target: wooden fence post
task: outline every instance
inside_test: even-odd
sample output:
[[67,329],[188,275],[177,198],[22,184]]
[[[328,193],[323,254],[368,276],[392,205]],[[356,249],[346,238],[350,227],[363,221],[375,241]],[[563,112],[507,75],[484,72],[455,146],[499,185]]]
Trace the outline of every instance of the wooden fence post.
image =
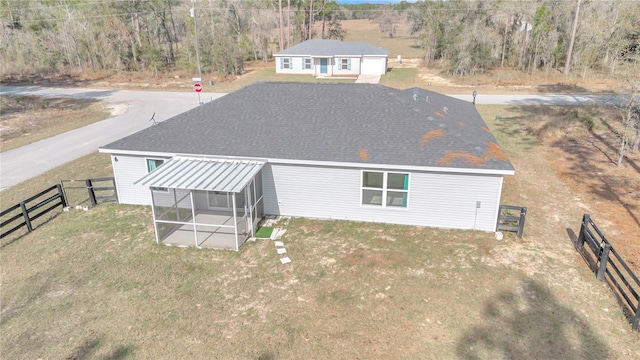
[[97,204],[97,202],[94,190],[93,189],[92,183],[91,179],[86,179],[85,182],[89,194],[89,198],[92,206],[96,206]]
[[517,236],[520,240],[522,238],[524,227],[526,215],[527,208],[525,207],[524,206],[521,210],[520,215],[518,227]]
[[584,246],[585,240],[585,236],[584,236],[586,224],[587,223],[586,219],[589,215],[588,214],[584,214],[582,220],[580,230],[578,237],[578,243],[581,248],[585,247]]
[[611,245],[606,243],[600,257],[600,264],[597,275],[597,280],[599,281],[603,281],[606,272],[606,268],[608,263],[609,253],[610,253]]
[[24,219],[25,219],[25,223],[28,230],[28,232],[32,232],[33,230],[32,226],[27,209],[26,208],[24,200],[23,202],[20,202],[20,205]]
[[56,186],[61,200],[62,206],[64,208],[66,208],[68,205],[65,194],[64,192],[61,184],[57,184]]

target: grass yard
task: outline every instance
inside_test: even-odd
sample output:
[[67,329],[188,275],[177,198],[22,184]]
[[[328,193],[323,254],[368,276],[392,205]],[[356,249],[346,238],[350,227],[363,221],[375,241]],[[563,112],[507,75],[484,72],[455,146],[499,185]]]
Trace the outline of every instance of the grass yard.
[[[640,357],[640,335],[633,333],[608,289],[597,282],[571,244],[570,235],[577,232],[582,212],[569,189],[543,159],[544,150],[516,121],[526,110],[479,105],[479,109],[516,167],[517,176],[506,178],[502,202],[529,207],[525,237],[520,241],[510,234],[497,242],[490,233],[364,223],[295,219],[275,225],[288,229],[282,239],[293,263],[282,265],[270,239],[246,243],[239,252],[187,249],[155,245],[149,207],[103,204],[89,211],[64,213],[28,235],[0,248],[2,289],[1,350],[4,358],[166,358],[257,359],[488,358],[632,359]],[[78,168],[108,170],[109,160],[89,157],[73,165]],[[503,116],[503,122],[493,121],[497,112]],[[63,168],[58,174],[67,177]]]
[[34,96],[22,96],[18,97],[6,96],[0,96],[0,108],[2,109],[0,119],[0,139],[1,143],[0,151],[6,151],[57,135],[108,118],[110,113],[105,108],[104,104],[96,100],[61,98],[45,98]]
[[248,72],[242,75],[232,82],[224,82],[215,84],[210,90],[216,92],[231,92],[256,82],[261,81],[301,82],[317,82],[340,83],[354,83],[356,79],[350,79],[330,78],[320,79],[314,76],[308,75],[300,75],[276,74],[273,61],[266,63],[254,63],[248,68]]

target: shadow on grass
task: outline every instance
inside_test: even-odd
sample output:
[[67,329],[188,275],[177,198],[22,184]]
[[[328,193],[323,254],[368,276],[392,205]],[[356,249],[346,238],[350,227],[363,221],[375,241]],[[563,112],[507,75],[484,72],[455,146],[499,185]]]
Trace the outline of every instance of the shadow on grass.
[[[625,289],[623,288],[619,288],[613,280],[612,282],[613,273],[618,273],[618,271],[607,270],[604,280],[615,297],[617,302],[628,322],[631,327],[633,324],[636,308],[631,306],[620,289]],[[568,236],[577,252],[581,255],[586,264],[594,275],[594,279],[596,278],[599,268],[599,261],[596,254],[592,251],[587,243],[583,244],[580,243],[578,237],[572,229],[567,229]],[[626,293],[628,298],[632,298],[631,291],[637,291],[638,287],[633,285],[636,283],[629,277],[637,275],[632,275],[624,271],[619,261],[615,262],[627,279],[624,280],[617,276],[617,282],[624,282],[629,290],[630,291]],[[608,269],[611,269],[611,265],[607,265]],[[595,282],[592,286],[597,286]]]
[[608,358],[610,350],[591,329],[590,325],[582,320],[575,312],[558,302],[550,291],[543,285],[529,278],[523,282],[521,288],[515,291],[501,291],[484,304],[483,322],[467,330],[458,341],[456,351],[458,356],[463,359],[497,358],[520,359],[532,358],[543,359],[599,359]]
[[[601,111],[611,111],[611,108],[600,109],[594,108],[551,106],[546,107],[532,106],[515,106],[507,110],[523,114],[517,120],[529,120],[518,127],[499,129],[504,133],[515,138],[524,131],[528,133],[533,137],[543,137],[547,134],[562,134],[559,139],[549,145],[562,151],[567,155],[568,165],[562,170],[573,179],[580,179],[586,177],[597,180],[596,184],[590,187],[588,192],[604,200],[616,202],[622,206],[636,225],[640,226],[640,216],[636,213],[639,208],[637,204],[624,200],[621,194],[625,194],[633,187],[634,183],[625,185],[615,175],[618,147],[614,142],[618,139],[617,132],[607,120],[603,119]],[[589,122],[596,118],[600,118],[601,122],[611,136],[606,136],[601,132],[589,131],[587,136],[579,135],[563,135],[567,128],[585,126],[585,122]],[[626,162],[636,173],[640,174],[640,166],[627,157]],[[533,126],[538,119],[548,120],[536,129],[526,128]],[[594,152],[601,153],[607,162],[601,161],[595,156]]]
[[[12,244],[30,234],[32,232],[28,232],[25,224],[22,229],[16,230],[16,233],[8,236],[1,241],[0,242],[0,250]],[[33,228],[32,228],[35,232],[39,227],[48,223],[52,221],[63,213],[61,212],[57,213],[53,213],[50,217],[44,219],[44,220],[37,223],[33,222],[32,224]]]
[[591,90],[574,84],[557,83],[555,84],[546,84],[538,85],[537,89],[539,93],[546,93],[567,94],[574,94],[578,93],[583,94],[592,94]]

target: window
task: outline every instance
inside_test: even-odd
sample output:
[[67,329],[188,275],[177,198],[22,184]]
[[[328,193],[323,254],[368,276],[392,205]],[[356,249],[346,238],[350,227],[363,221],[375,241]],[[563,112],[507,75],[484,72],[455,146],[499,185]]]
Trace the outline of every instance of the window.
[[304,61],[304,69],[312,69],[312,59],[310,58],[305,58]]
[[343,58],[342,58],[340,62],[340,69],[343,70],[351,70],[351,59]]
[[363,171],[362,176],[362,205],[367,205],[385,207],[390,207],[407,208],[409,178],[409,174],[404,173],[382,172]]
[[292,59],[290,58],[281,58],[281,68],[284,69],[292,69]]
[[[163,159],[146,159],[146,161],[147,169],[148,173],[154,170],[163,164],[166,161]],[[164,191],[168,192],[168,188],[151,187],[152,190]]]

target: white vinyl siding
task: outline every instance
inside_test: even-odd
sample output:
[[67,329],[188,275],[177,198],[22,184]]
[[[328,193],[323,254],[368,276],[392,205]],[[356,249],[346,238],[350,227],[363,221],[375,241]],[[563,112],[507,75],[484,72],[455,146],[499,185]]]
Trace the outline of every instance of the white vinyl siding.
[[[118,193],[118,199],[120,203],[124,204],[147,205],[151,205],[151,198],[149,188],[141,185],[134,185],[134,182],[141,178],[148,173],[147,168],[147,161],[150,157],[124,155],[112,155],[112,165]],[[155,195],[159,195],[157,191]],[[167,158],[163,160],[169,160]]]
[[333,72],[334,74],[347,75],[358,75],[360,72],[360,61],[361,63],[360,57],[338,57],[334,59]]
[[[415,172],[409,172],[410,207],[401,211],[380,207],[361,205],[362,171],[378,171],[373,169],[301,166],[268,163],[263,170],[265,214],[295,216],[315,218],[389,223],[461,229],[475,229],[487,231],[494,231],[502,181],[502,175],[485,175]],[[399,169],[396,173],[407,173]],[[475,207],[480,200],[480,208]]]
[[[502,184],[502,175],[444,173],[394,170],[309,166],[267,163],[262,172],[264,214],[388,223],[462,229],[475,229],[494,232]],[[394,208],[362,205],[363,171],[402,174],[407,174],[407,208]],[[149,188],[133,184],[147,173],[146,156],[112,155],[112,163],[120,204],[151,205]],[[155,192],[156,204],[172,204],[174,198],[168,193]],[[204,193],[195,197],[197,207],[208,208],[208,197]],[[480,208],[475,206],[480,201]]]
[[316,65],[320,66],[315,63],[313,58],[298,56],[289,56],[287,57],[276,57],[275,61],[275,65],[276,73],[299,74],[314,74],[314,69]]

